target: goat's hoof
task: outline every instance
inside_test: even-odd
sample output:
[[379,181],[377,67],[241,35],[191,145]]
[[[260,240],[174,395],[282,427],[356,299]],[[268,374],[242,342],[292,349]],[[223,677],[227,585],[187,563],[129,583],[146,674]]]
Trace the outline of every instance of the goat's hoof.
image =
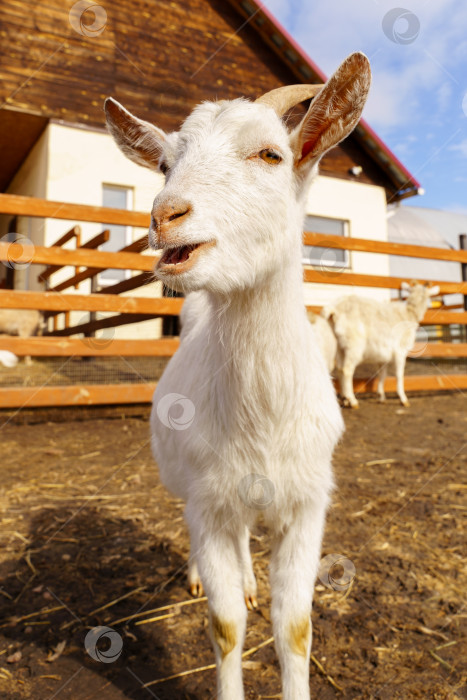
[[353,404],[350,404],[350,408],[355,410],[359,409],[359,404],[357,403]]
[[379,403],[384,403],[386,402],[386,398],[384,397],[379,397],[378,400]]
[[201,581],[195,581],[197,582],[192,582],[189,587],[190,593],[193,597],[198,598],[203,596],[204,594],[204,590]]
[[354,402],[356,403],[352,403],[351,399],[347,398],[348,397],[343,397],[342,400],[342,406],[345,408],[358,408],[359,406],[357,401]]
[[248,610],[254,610],[258,608],[258,604],[257,599],[255,594],[247,594],[245,595],[245,599],[246,605]]
[[405,407],[410,407],[410,402],[408,400],[402,401],[401,399],[401,404]]

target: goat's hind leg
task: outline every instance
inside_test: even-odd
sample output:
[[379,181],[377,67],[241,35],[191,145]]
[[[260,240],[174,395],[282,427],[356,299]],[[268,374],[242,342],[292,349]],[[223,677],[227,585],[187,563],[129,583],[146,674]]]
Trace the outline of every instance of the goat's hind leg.
[[258,607],[257,598],[257,586],[252,564],[250,549],[250,533],[248,528],[246,525],[238,540],[239,556],[241,564],[242,570],[244,594],[247,607],[250,611]]
[[201,597],[205,594],[199,573],[197,559],[197,554],[199,547],[199,542],[197,538],[197,530],[190,527],[189,519],[185,510],[185,519],[189,528],[190,534],[190,552],[188,562],[188,570],[187,577],[189,592],[194,597]]
[[357,409],[359,405],[354,393],[353,384],[353,378],[356,366],[359,364],[350,357],[347,354],[344,358],[340,376],[341,380],[341,391],[343,398],[343,402],[344,406],[349,406],[352,408]]
[[377,391],[379,400],[382,404],[386,399],[385,391],[384,387],[385,381],[387,374],[387,364],[383,364],[378,370],[378,382]]
[[309,503],[302,507],[295,520],[284,535],[278,537],[273,547],[270,571],[272,595],[272,615],[275,643],[281,666],[283,700],[310,700],[309,681],[309,661],[312,635],[311,612],[313,589],[320,558],[321,542],[326,508],[324,504]]
[[[256,580],[253,569],[249,543],[250,534],[248,529],[245,525],[244,533],[239,537],[238,546],[238,555],[241,565],[242,571],[244,595],[246,604],[249,610],[253,610],[258,607],[257,598],[257,587]],[[194,543],[192,537],[191,542],[190,554],[188,566],[188,584],[191,595],[195,597],[200,597],[204,595],[204,591],[199,572],[197,563],[196,554],[197,548]]]
[[188,584],[190,593],[194,597],[201,597],[205,594],[199,573],[198,568],[196,557],[196,551],[193,547],[193,542],[191,542],[191,547],[188,565]]

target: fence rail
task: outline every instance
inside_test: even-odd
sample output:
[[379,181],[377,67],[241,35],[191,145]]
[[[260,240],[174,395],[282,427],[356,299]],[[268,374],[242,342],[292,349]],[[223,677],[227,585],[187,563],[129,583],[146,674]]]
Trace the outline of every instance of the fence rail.
[[375,241],[364,239],[339,236],[328,234],[321,234],[310,232],[304,232],[304,244],[308,246],[312,246],[363,252],[378,253],[416,258],[420,258],[467,263],[467,251],[461,250],[455,250],[382,241]]
[[[15,387],[0,390],[0,408],[22,408],[56,406],[78,406],[147,403],[151,401],[156,386],[155,382],[132,384],[83,385],[32,387]],[[460,390],[467,389],[467,376],[463,375],[405,376],[405,391],[421,391]],[[358,379],[354,381],[354,392],[376,392],[377,380]],[[396,379],[391,377],[385,381],[385,392],[396,392]]]
[[[51,285],[51,291],[0,290],[0,308],[39,309],[54,319],[54,328],[41,337],[28,338],[2,337],[0,347],[21,356],[52,357],[171,357],[179,345],[178,338],[162,338],[158,340],[122,340],[117,338],[71,337],[150,319],[179,315],[184,300],[173,298],[154,298],[122,295],[148,283],[160,255],[147,254],[148,240],[145,234],[117,252],[100,251],[95,249],[109,238],[105,229],[85,244],[81,244],[81,229],[78,222],[92,222],[104,226],[113,224],[148,229],[150,217],[147,213],[52,201],[15,195],[0,194],[0,214],[66,220],[72,222],[71,228],[50,247],[0,241],[0,260],[12,266],[19,264],[46,265],[39,278]],[[133,384],[117,383],[69,386],[17,387],[0,387],[0,407],[137,403],[150,401],[155,387],[155,382]],[[305,232],[303,239],[304,245],[376,254],[394,255],[467,264],[467,251],[411,245]],[[318,266],[304,267],[304,282],[356,287],[399,289],[405,279],[371,274],[358,274],[346,269]],[[406,376],[405,383],[407,391],[467,389],[467,375],[463,374]],[[447,305],[440,308],[427,310],[421,325],[432,326],[467,326],[467,311],[460,305]],[[431,342],[414,348],[413,354],[421,358],[467,358],[467,343]],[[89,294],[79,293],[79,283],[87,279],[95,279],[100,272],[107,269],[130,270],[135,273],[131,277]],[[467,296],[467,282],[437,281],[429,284],[439,284],[442,294],[460,293]],[[48,282],[56,272],[65,267],[74,268],[74,275],[54,285]],[[69,327],[69,317],[72,310],[91,314],[90,320]],[[359,380],[355,381],[355,391],[374,391],[376,380]],[[395,379],[387,378],[385,386],[387,392],[395,391]],[[57,328],[57,314],[66,315],[65,328]],[[97,311],[113,315],[98,319],[94,315]],[[74,242],[75,250],[61,247],[69,241]],[[78,293],[61,293],[71,287],[78,289]],[[321,307],[313,305],[306,308],[319,313]]]
[[43,337],[22,338],[16,337],[2,337],[0,345],[2,350],[8,350],[19,356],[37,356],[46,357],[73,356],[78,357],[82,356],[91,357],[109,356],[128,357],[166,357],[174,354],[179,345],[179,338],[164,338],[153,340],[131,340],[107,338],[81,338]]
[[[1,349],[8,350],[20,356],[87,356],[171,356],[179,346],[179,338],[164,338],[153,340],[124,340],[109,338],[65,338],[56,336],[24,338],[6,336],[1,338]],[[431,343],[415,343],[411,352],[412,356],[439,358],[452,357],[463,358],[467,357],[467,344],[454,343],[429,342]]]
[[179,314],[181,310],[183,299],[171,298],[159,298],[137,297],[101,294],[63,294],[56,292],[38,292],[7,290],[0,290],[0,308],[14,308],[59,311],[70,311],[77,310],[147,314],[153,314],[154,316],[173,315]]
[[0,214],[10,214],[18,216],[45,218],[105,224],[112,224],[148,228],[151,216],[147,213],[103,207],[53,201],[38,198],[8,194],[0,194]]

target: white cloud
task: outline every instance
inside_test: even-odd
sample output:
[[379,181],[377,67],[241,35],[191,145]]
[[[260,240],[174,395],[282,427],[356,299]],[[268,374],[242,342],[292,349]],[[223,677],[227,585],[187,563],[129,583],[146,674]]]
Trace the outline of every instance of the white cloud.
[[444,112],[448,109],[452,98],[453,92],[453,87],[451,82],[446,82],[441,84],[438,88],[436,93],[437,103],[439,111]]
[[[382,22],[387,12],[395,7],[393,0],[361,0],[357,3],[346,0],[313,0],[267,0],[266,4],[281,22],[285,22],[298,42],[325,73],[331,74],[343,58],[354,50],[363,50],[369,56],[373,67],[373,87],[363,116],[376,128],[388,133],[418,117],[422,109],[421,104],[430,101],[423,108],[433,120],[446,111],[451,100],[458,94],[460,103],[466,87],[458,84],[455,76],[460,60],[467,57],[467,42],[464,37],[467,24],[467,3],[459,3],[455,0],[437,0],[431,3],[424,0],[407,0],[403,6],[416,15],[420,24],[420,32],[416,39],[408,45],[395,44],[383,33]],[[397,28],[403,32],[403,25]]]
[[458,152],[460,153],[467,158],[467,138],[460,142],[460,143],[449,146],[448,150]]

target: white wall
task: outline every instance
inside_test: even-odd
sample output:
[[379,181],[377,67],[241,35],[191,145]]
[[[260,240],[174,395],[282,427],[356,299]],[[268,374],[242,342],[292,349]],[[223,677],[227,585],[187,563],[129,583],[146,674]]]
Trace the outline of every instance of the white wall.
[[[318,176],[311,186],[307,201],[306,214],[334,218],[348,221],[348,233],[350,237],[387,241],[386,197],[384,189],[381,187],[323,176]],[[386,255],[349,251],[349,267],[345,269],[334,269],[324,263],[320,266],[310,267],[323,275],[323,284],[305,283],[306,304],[323,305],[341,295],[356,294],[383,300],[390,298],[389,290],[382,289],[328,284],[327,280],[331,281],[337,277],[341,278],[348,272],[389,276],[389,261]]]

